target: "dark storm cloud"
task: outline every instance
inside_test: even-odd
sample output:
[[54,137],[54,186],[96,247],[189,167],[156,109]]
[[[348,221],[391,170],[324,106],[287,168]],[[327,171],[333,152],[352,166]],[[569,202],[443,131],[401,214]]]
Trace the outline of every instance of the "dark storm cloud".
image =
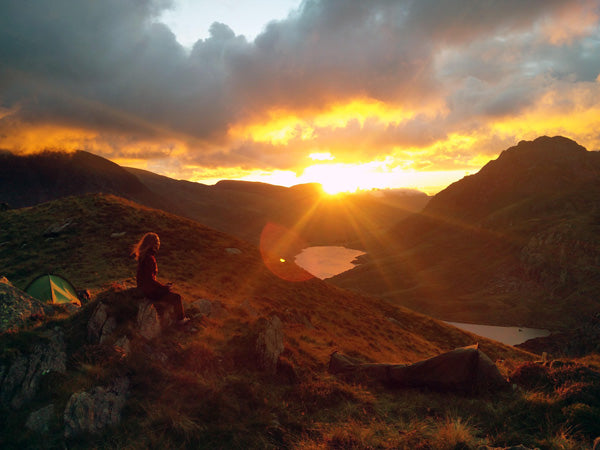
[[324,139],[345,135],[354,139],[368,131],[383,132],[379,138],[361,136],[366,150],[369,142],[426,143],[448,134],[448,127],[472,126],[472,122],[520,112],[544,93],[535,77],[548,71],[563,76],[573,73],[582,80],[593,80],[598,69],[598,40],[576,41],[556,47],[529,37],[539,24],[587,2],[548,0],[445,1],[423,0],[307,0],[284,21],[273,22],[251,43],[224,24],[214,23],[209,38],[198,41],[189,53],[178,44],[172,32],[155,19],[171,2],[155,0],[108,0],[93,2],[74,0],[1,0],[0,33],[0,136],[18,123],[22,127],[48,124],[98,131],[109,147],[117,149],[121,138],[109,138],[111,134],[133,140],[166,141],[164,154],[169,152],[169,138],[186,143],[202,155],[190,155],[190,160],[201,160],[208,164],[245,164],[250,160],[268,167],[284,167],[300,155],[297,151],[283,152],[270,145],[238,143],[228,150],[226,138],[230,126],[250,118],[264,118],[267,111],[275,108],[310,110],[362,96],[410,108],[437,101],[448,105],[448,117],[431,119],[420,116],[400,125],[383,127],[369,122],[364,128],[350,124],[347,130],[319,132]]

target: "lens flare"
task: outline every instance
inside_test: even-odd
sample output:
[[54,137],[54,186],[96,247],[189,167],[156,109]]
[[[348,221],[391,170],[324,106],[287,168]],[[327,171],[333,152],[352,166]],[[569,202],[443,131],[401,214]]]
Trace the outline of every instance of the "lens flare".
[[266,267],[274,274],[280,278],[288,281],[297,282],[306,281],[313,278],[313,275],[293,263],[294,256],[307,246],[303,241],[296,233],[281,225],[269,222],[265,226],[262,231],[260,239],[260,250],[263,261]]

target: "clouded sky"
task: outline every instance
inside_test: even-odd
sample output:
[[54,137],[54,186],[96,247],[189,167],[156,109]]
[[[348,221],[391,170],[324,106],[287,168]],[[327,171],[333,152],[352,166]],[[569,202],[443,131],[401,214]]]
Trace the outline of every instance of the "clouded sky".
[[[468,172],[474,172],[505,148],[541,135],[566,135],[591,150],[600,150],[600,0],[366,0],[319,0],[291,1],[284,10],[270,10],[268,1],[253,2],[255,15],[231,7],[235,2],[198,1],[202,9],[162,0],[108,0],[89,2],[77,0],[0,0],[0,148],[23,153],[47,148],[88,150],[124,165],[144,168],[173,177],[212,182],[221,178],[249,178],[284,184],[306,181],[322,181],[343,175],[349,186],[412,186],[433,192]],[[193,34],[194,15],[198,14],[198,33]]]

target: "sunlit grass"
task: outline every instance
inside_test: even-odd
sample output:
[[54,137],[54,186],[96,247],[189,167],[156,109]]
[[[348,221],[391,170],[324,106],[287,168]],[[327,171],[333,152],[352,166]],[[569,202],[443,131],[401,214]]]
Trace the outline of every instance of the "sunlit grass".
[[[25,280],[25,272],[38,270],[46,263],[60,264],[67,248],[79,245],[86,258],[69,268],[69,277],[78,284],[88,282],[96,288],[95,297],[118,303],[123,332],[128,330],[125,317],[135,313],[131,289],[135,265],[128,255],[130,239],[150,229],[159,231],[164,245],[159,256],[160,277],[173,282],[183,296],[194,326],[188,330],[171,329],[158,340],[134,344],[132,353],[124,357],[108,347],[91,345],[78,352],[86,338],[86,324],[94,304],[88,305],[80,314],[47,324],[48,329],[63,328],[68,344],[68,374],[47,380],[30,410],[56,402],[56,449],[63,442],[58,417],[72,392],[107,384],[116,373],[131,376],[131,390],[121,425],[98,436],[83,436],[72,448],[400,448],[475,448],[479,445],[503,446],[522,444],[532,448],[586,448],[597,431],[598,404],[592,371],[564,368],[532,369],[531,374],[518,368],[534,355],[482,339],[482,349],[495,360],[502,359],[503,374],[521,373],[520,388],[513,392],[472,397],[413,389],[395,389],[370,381],[352,382],[327,374],[327,362],[332,351],[339,350],[366,361],[409,363],[473,342],[478,338],[411,311],[340,289],[316,279],[301,283],[291,283],[278,278],[264,267],[257,248],[186,220],[142,208],[113,197],[93,196],[61,202],[60,214],[45,208],[14,212],[2,219],[9,234],[17,236],[17,221],[22,229],[14,245],[34,242],[39,229],[49,222],[85,212],[96,217],[59,241],[46,241],[37,248],[42,261],[18,256],[9,278]],[[253,366],[246,350],[253,345],[248,332],[257,316],[278,315],[284,324],[284,357],[294,377],[263,373]],[[37,439],[19,432],[27,414],[6,414],[6,423],[0,424],[0,436],[15,447],[34,448]],[[42,339],[43,324],[20,336],[1,337],[2,358],[10,358]],[[190,305],[199,298],[223,302],[224,315],[203,317]],[[126,236],[112,239],[106,237],[114,228],[127,230]],[[238,247],[243,253],[229,256],[225,248]],[[599,359],[591,356],[580,362],[593,366]]]

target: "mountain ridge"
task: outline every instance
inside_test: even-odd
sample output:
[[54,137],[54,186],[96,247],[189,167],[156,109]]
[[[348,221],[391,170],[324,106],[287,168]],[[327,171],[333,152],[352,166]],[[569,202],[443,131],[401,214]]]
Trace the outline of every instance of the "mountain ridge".
[[600,196],[600,158],[598,152],[589,152],[570,139],[541,137],[533,141],[523,141],[507,150],[475,174],[464,178],[433,197],[423,211],[403,220],[388,234],[385,247],[372,245],[364,264],[331,280],[338,285],[379,295],[388,300],[446,320],[497,325],[514,325],[558,329],[577,324],[599,310],[600,287],[597,255],[600,251],[600,210],[597,201]]
[[292,229],[310,244],[335,244],[357,240],[362,228],[377,226],[366,231],[369,235],[377,234],[412,211],[420,210],[429,199],[425,194],[415,192],[405,196],[388,195],[376,196],[370,193],[350,194],[343,196],[351,208],[362,211],[366,219],[360,224],[352,223],[346,205],[324,194],[320,185],[312,184],[294,186],[290,188],[263,183],[225,180],[211,186],[183,180],[177,180],[140,169],[124,168],[103,158],[84,151],[66,153],[48,152],[23,156],[3,153],[0,157],[0,201],[14,207],[29,206],[63,196],[90,193],[109,193],[195,220],[257,244],[263,229],[268,222],[275,222]]

